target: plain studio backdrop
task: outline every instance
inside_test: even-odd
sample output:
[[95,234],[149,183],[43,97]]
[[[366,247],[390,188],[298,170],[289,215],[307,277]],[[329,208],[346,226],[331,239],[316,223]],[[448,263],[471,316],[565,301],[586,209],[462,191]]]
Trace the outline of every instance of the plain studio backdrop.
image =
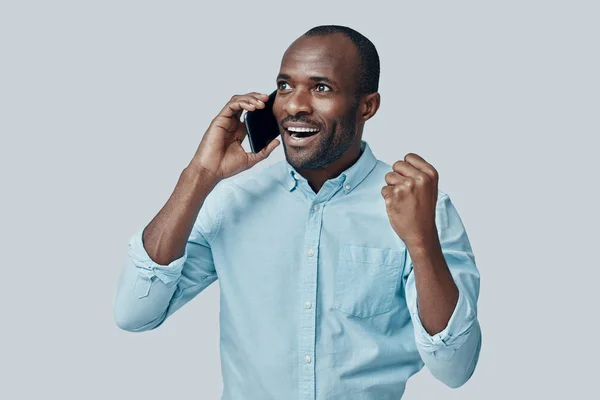
[[[425,369],[408,381],[405,399],[596,398],[599,256],[598,172],[600,89],[600,7],[596,1],[475,1],[303,2],[96,1],[5,1],[0,5],[1,261],[0,399],[218,399],[222,389],[219,352],[219,287],[218,280],[153,332],[131,333],[119,329],[113,321],[112,305],[118,277],[126,259],[128,238],[148,223],[166,202],[211,121],[233,94],[273,91],[283,52],[296,38],[315,25],[327,24],[347,25],[366,35],[377,47],[381,61],[381,108],[363,132],[376,157],[391,164],[411,151],[421,155],[440,172],[439,188],[450,195],[467,230],[481,275],[479,314],[484,339],[479,364],[471,380],[459,389],[446,388]],[[256,169],[284,159],[282,145]]]

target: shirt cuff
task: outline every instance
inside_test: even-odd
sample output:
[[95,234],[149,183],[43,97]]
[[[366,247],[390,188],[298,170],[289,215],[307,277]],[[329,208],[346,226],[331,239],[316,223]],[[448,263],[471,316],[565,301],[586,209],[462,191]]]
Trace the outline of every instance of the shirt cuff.
[[158,264],[151,259],[144,247],[142,237],[144,229],[141,229],[130,238],[128,254],[135,267],[138,269],[139,276],[145,278],[151,283],[153,277],[157,278],[167,285],[177,281],[181,276],[183,265],[187,259],[187,245],[184,251],[183,256],[174,260],[167,265]]
[[458,300],[452,315],[445,329],[438,333],[431,335],[425,330],[420,319],[417,305],[412,309],[416,310],[413,314],[413,318],[415,338],[417,345],[426,352],[448,359],[453,355],[455,351],[465,343],[472,328],[476,315],[467,298],[459,287],[459,295]]

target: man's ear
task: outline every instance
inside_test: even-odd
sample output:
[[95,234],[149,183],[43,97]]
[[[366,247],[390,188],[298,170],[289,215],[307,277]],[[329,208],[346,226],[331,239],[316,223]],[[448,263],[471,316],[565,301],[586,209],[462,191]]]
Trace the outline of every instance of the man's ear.
[[380,95],[377,91],[366,95],[363,95],[361,99],[360,109],[359,122],[364,122],[373,117],[379,108],[380,104]]

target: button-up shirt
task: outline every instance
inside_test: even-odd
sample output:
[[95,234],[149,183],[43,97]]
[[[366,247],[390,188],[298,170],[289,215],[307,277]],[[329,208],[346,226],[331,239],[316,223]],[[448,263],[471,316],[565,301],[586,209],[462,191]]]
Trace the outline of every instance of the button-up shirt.
[[220,291],[220,349],[223,385],[222,400],[323,400],[328,399],[397,400],[402,396],[408,379],[425,365],[435,377],[451,387],[460,386],[471,377],[479,356],[481,333],[476,314],[479,288],[479,275],[465,228],[448,195],[438,190],[435,220],[444,257],[459,291],[458,301],[446,329],[431,336],[420,323],[413,266],[407,247],[391,227],[381,189],[392,166],[375,158],[368,144],[362,139],[360,159],[336,177],[328,179],[316,194],[306,180],[286,160],[220,181],[205,199],[189,237],[183,256],[166,265],[158,265],[145,252],[140,228],[130,239],[127,259],[115,294],[114,317],[118,326],[128,331],[139,332],[157,328],[170,316],[218,279]]

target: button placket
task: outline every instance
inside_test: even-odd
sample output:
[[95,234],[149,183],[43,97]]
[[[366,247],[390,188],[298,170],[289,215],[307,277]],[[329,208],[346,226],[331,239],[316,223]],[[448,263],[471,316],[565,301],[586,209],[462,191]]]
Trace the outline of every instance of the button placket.
[[317,196],[310,198],[314,202],[309,205],[306,226],[306,234],[304,244],[305,253],[302,271],[301,285],[304,302],[301,311],[300,338],[298,351],[299,361],[302,365],[299,372],[300,400],[315,400],[315,374],[316,316],[317,286],[318,256],[323,210],[323,202],[328,200],[334,194],[329,183],[322,187]]

